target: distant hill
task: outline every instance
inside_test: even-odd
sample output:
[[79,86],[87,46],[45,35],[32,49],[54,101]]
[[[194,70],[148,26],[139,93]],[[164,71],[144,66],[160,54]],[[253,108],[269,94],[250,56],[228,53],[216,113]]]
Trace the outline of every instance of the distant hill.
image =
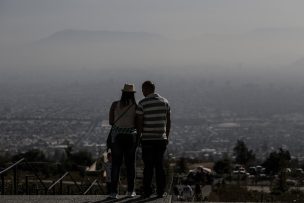
[[[79,69],[83,67],[103,68],[133,67],[145,67],[146,64],[161,64],[160,60],[166,61],[163,63],[169,63],[173,60],[162,57],[171,54],[172,41],[161,35],[145,32],[106,31],[74,30],[68,29],[53,33],[47,37],[36,41],[32,43],[14,50],[14,58],[13,62],[15,67],[28,67],[31,69],[50,69],[60,68],[75,69]],[[9,63],[13,60],[6,59]],[[11,53],[6,55],[12,56]]]
[[253,72],[273,75],[273,71],[282,71],[282,75],[286,72],[295,72],[296,75],[302,71],[302,64],[304,41],[302,36],[304,35],[304,29],[300,28],[262,28],[247,33],[239,34],[227,34],[223,33],[217,34],[205,34],[195,37],[187,39],[179,40],[170,39],[158,34],[143,32],[109,31],[105,30],[98,31],[66,29],[56,32],[31,44],[5,49],[0,55],[0,60],[3,67],[21,69],[32,69],[36,70],[41,69],[63,69],[78,70],[84,67],[91,69],[125,69],[128,67],[147,70],[153,68],[173,70],[174,69],[188,70],[191,67],[196,70],[222,75],[228,74],[233,75],[245,74],[249,75]]
[[261,28],[254,30],[249,33],[248,32],[248,36],[255,37],[269,38],[267,37],[275,38],[273,37],[284,39],[303,39],[304,32],[304,28],[298,27],[292,28],[275,28],[267,27],[265,28]]
[[78,30],[66,29],[68,30],[64,30],[56,32],[48,37],[42,39],[38,41],[39,44],[48,43],[74,43],[99,42],[118,42],[147,41],[163,41],[167,39],[162,36],[157,34],[155,34],[144,32],[133,32],[111,31],[96,31],[82,30]]

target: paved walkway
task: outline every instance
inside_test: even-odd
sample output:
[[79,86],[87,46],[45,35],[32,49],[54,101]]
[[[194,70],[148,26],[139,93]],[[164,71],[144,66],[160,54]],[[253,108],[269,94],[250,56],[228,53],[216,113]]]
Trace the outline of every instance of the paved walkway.
[[171,201],[171,196],[168,196],[164,198],[156,198],[156,196],[152,196],[149,198],[144,199],[139,196],[133,197],[135,198],[131,198],[124,196],[120,196],[119,199],[108,199],[107,196],[99,195],[60,195],[62,196],[57,195],[53,196],[54,195],[31,195],[27,196],[23,195],[3,195],[5,196],[0,196],[0,202],[3,203],[170,203]]

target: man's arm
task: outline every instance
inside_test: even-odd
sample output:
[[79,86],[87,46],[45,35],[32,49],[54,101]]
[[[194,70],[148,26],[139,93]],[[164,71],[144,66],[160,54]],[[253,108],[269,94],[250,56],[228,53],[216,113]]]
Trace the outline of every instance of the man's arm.
[[138,135],[140,136],[142,134],[143,128],[143,123],[144,117],[143,108],[140,102],[139,103],[137,107],[136,112],[135,123]]
[[168,111],[167,114],[166,129],[166,134],[167,140],[169,137],[169,136],[171,128],[171,118],[170,111]]
[[139,135],[141,135],[141,134],[143,130],[143,115],[141,115],[137,114],[136,117],[136,128]]
[[116,102],[113,102],[110,109],[109,114],[109,124],[112,125],[114,124],[114,111],[116,106]]
[[143,129],[143,115],[140,115],[136,114],[136,123],[135,121],[137,132],[136,143],[138,147],[140,144],[140,140]]

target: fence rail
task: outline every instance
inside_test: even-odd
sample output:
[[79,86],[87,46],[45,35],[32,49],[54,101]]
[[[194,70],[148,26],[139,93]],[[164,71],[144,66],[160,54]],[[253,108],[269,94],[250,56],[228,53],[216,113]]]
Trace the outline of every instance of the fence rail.
[[[39,191],[43,191],[43,194],[47,195],[51,190],[53,195],[62,195],[63,193],[64,178],[69,177],[71,181],[70,182],[76,187],[78,192],[75,194],[80,194],[85,195],[89,193],[96,184],[101,191],[103,191],[97,179],[89,183],[90,185],[88,188],[84,185],[77,183],[73,177],[70,172],[66,172],[56,180],[54,180],[52,184],[47,187],[44,180],[39,176],[36,168],[31,163],[27,162],[25,158],[22,158],[1,171],[0,170],[1,183],[0,188],[1,195],[5,195],[7,193],[11,195],[18,195],[18,184],[23,182],[23,187],[25,187],[21,194],[30,195],[30,181],[29,179],[33,177],[37,179],[39,185],[35,185],[36,194],[39,194]],[[18,166],[22,166],[20,165],[24,164],[30,168],[33,175],[24,175],[24,181],[21,181],[18,177]],[[13,172],[13,179],[7,180],[7,176],[9,176],[10,172]],[[8,186],[8,181],[12,187],[9,193],[7,190]],[[70,194],[70,185],[67,185],[67,193]],[[59,189],[56,190],[56,188],[59,184]],[[81,188],[87,188],[85,191]]]

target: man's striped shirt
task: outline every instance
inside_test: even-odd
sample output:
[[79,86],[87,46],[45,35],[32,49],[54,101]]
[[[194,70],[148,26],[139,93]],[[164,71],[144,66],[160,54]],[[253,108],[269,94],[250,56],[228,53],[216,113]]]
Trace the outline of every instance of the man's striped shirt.
[[141,140],[162,140],[167,139],[166,134],[167,113],[170,112],[170,106],[167,100],[167,99],[164,98],[157,94],[150,94],[139,102],[137,108],[136,113],[143,116],[143,128]]

